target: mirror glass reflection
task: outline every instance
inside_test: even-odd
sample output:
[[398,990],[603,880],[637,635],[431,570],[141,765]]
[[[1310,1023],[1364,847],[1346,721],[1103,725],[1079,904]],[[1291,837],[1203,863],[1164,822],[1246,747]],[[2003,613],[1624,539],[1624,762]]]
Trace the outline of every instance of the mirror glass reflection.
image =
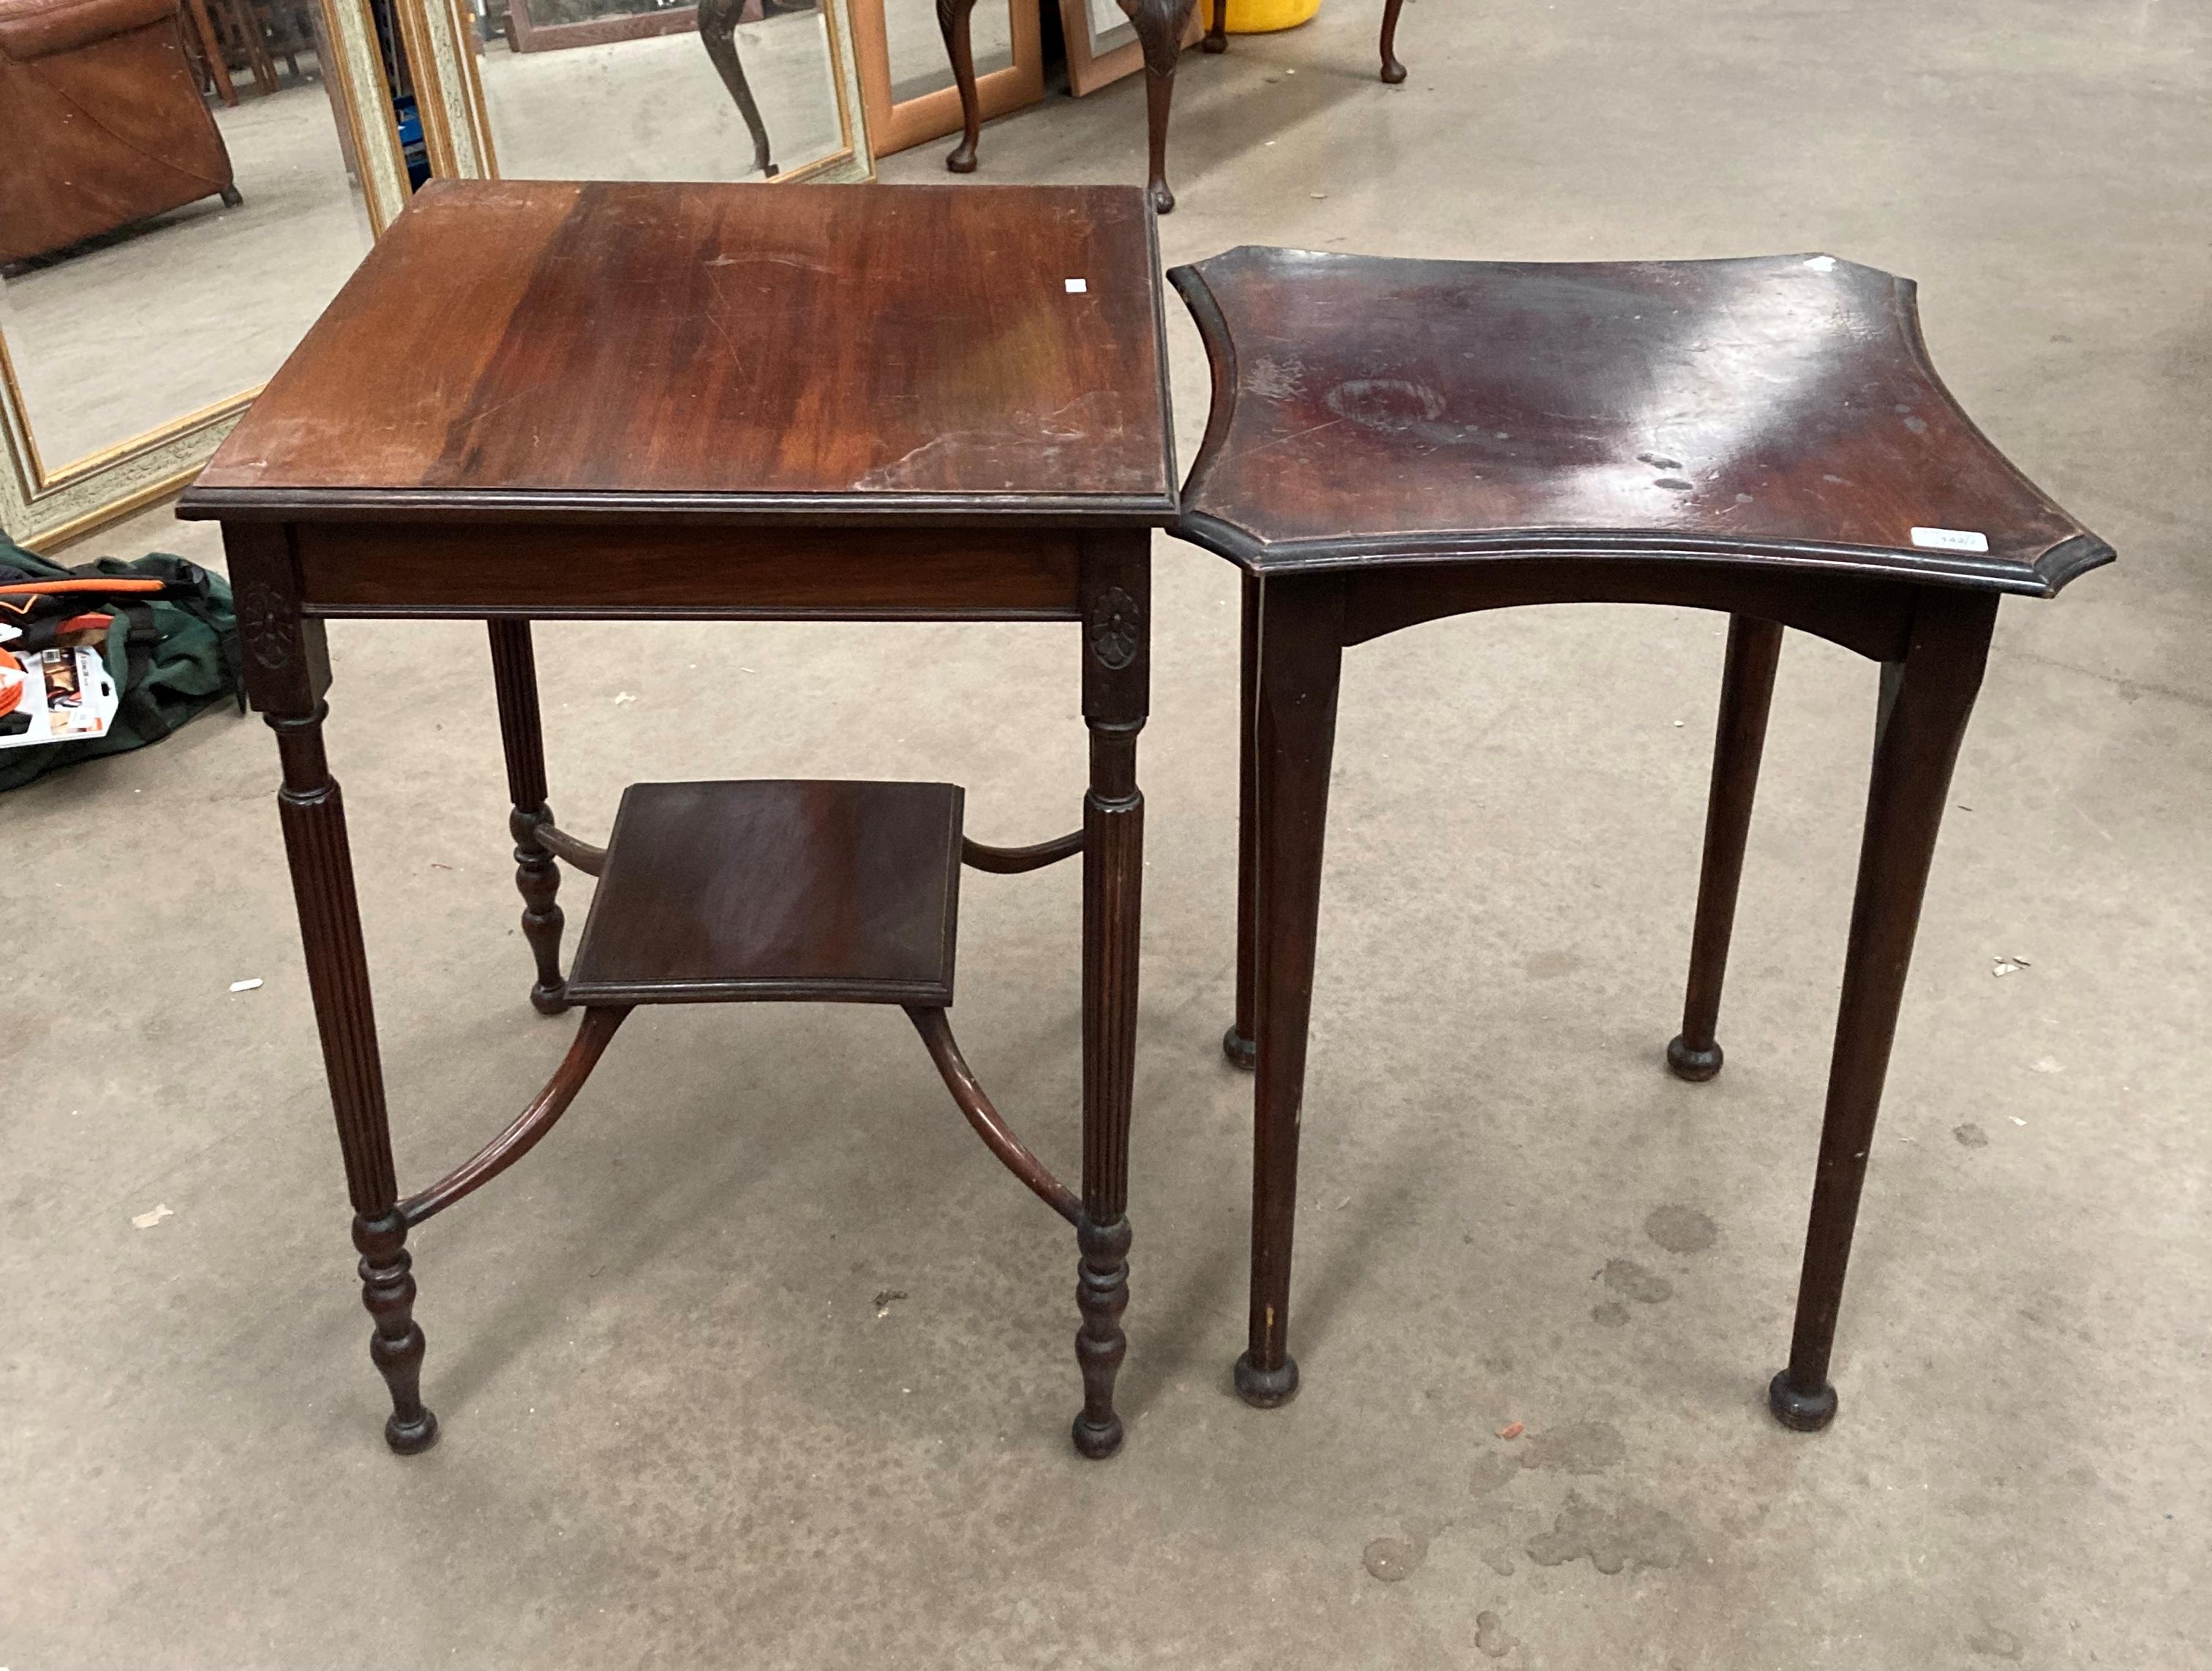
[[270,376],[369,248],[372,230],[346,112],[330,94],[324,18],[318,5],[278,0],[0,0],[0,341],[45,477],[244,393]]
[[[891,101],[894,106],[956,85],[933,0],[879,0],[884,14],[886,49],[891,86]],[[1011,0],[977,0],[970,17],[971,43],[978,79],[1010,67],[1013,62]]]
[[850,149],[839,94],[840,64],[820,0],[702,0],[698,5],[656,5],[653,0],[469,0],[475,7],[473,38],[499,173],[511,179],[739,181],[787,174]]

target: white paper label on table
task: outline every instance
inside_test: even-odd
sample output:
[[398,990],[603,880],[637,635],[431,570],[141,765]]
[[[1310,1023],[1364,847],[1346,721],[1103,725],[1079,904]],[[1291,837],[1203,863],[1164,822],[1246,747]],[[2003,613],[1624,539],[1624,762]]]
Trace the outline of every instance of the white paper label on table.
[[1916,547],[1973,553],[1987,553],[1990,549],[1987,536],[1978,532],[1917,526],[1911,529],[1911,542]]

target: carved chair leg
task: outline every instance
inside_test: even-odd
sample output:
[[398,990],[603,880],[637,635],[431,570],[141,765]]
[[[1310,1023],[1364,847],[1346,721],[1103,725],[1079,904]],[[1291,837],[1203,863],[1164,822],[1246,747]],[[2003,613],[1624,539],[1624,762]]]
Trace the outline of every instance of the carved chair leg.
[[745,124],[754,145],[756,165],[764,178],[772,179],[780,172],[772,161],[769,135],[736,48],[734,32],[742,8],[742,0],[700,0],[697,13],[699,33],[703,47]]
[[1195,0],[1120,0],[1139,36],[1146,68],[1149,175],[1149,191],[1156,213],[1171,213],[1176,201],[1165,179],[1166,144],[1174,81],[1183,38]]
[[1710,1080],[1720,1071],[1724,1057],[1714,1035],[1782,636],[1779,624],[1735,615],[1729,626],[1682,1030],[1666,1048],[1668,1064],[1678,1078],[1694,1082]]
[[977,167],[980,134],[980,98],[973,58],[970,22],[975,0],[937,0],[937,14],[941,33],[951,64],[963,112],[963,137],[945,160],[948,170],[958,173],[973,173]]
[[1127,1348],[1120,1321],[1127,1303],[1127,1150],[1134,1077],[1143,853],[1143,799],[1135,775],[1136,745],[1148,711],[1149,533],[1087,540],[1081,580],[1085,614],[1083,710],[1090,732],[1090,781],[1085,802],[1083,974],[1084,1150],[1078,1301],[1082,1320],[1075,1343],[1085,1399],[1072,1431],[1078,1451],[1094,1459],[1110,1455],[1121,1446],[1124,1430],[1114,1406],[1114,1385]]
[[1790,1363],[1770,1385],[1770,1407],[1783,1425],[1804,1432],[1825,1427],[1834,1417],[1838,1398],[1826,1376],[1856,1212],[1923,894],[1956,756],[1981,680],[1996,605],[1994,597],[1947,594],[1930,589],[1917,599],[1913,632],[1905,660],[1885,665],[1870,787]]
[[1385,83],[1395,85],[1405,82],[1407,73],[1405,65],[1397,59],[1395,53],[1395,38],[1403,0],[1386,0],[1380,36],[1381,78]]
[[1226,13],[1228,0],[1210,0],[1211,7],[1209,27],[1201,42],[1202,50],[1210,54],[1218,54],[1225,52],[1227,45]]
[[1239,824],[1237,973],[1235,1022],[1223,1037],[1223,1052],[1231,1065],[1250,1072],[1256,1064],[1255,1009],[1255,892],[1257,884],[1255,723],[1261,582],[1253,574],[1243,575],[1240,656]]
[[1248,1403],[1267,1408],[1287,1401],[1297,1391],[1299,1371],[1286,1346],[1300,1119],[1318,918],[1327,805],[1341,659],[1342,592],[1334,580],[1278,580],[1262,582],[1255,736],[1257,866],[1255,970],[1257,1064],[1249,1334],[1248,1350],[1234,1367],[1236,1389]]
[[521,927],[536,963],[537,978],[530,996],[533,1006],[546,1016],[561,1013],[568,1007],[559,957],[565,919],[556,900],[561,877],[555,856],[538,838],[537,826],[553,822],[546,800],[547,785],[531,625],[526,620],[496,618],[488,623],[497,706],[512,804],[509,829],[515,844],[516,885],[524,902]]

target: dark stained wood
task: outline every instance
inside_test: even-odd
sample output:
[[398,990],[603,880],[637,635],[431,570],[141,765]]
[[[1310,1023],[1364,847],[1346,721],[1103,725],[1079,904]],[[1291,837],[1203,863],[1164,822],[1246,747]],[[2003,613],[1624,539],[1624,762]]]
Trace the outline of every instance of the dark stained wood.
[[1079,542],[1060,529],[928,527],[878,530],[781,525],[770,528],[629,527],[616,517],[588,524],[478,523],[465,520],[301,525],[297,538],[304,606],[310,614],[395,613],[395,598],[408,615],[666,616],[680,614],[853,619],[1073,619],[1078,612]]
[[1996,597],[1929,589],[1923,591],[1911,648],[1901,660],[1884,663],[1874,762],[1790,1362],[1770,1386],[1770,1407],[1784,1425],[1802,1431],[1824,1427],[1834,1416],[1838,1397],[1826,1376],[1856,1212],[1927,879],[1957,754],[1981,682],[1996,609]]
[[562,862],[595,878],[602,873],[606,856],[605,848],[583,841],[549,823],[539,823],[533,832],[537,842]]
[[937,0],[936,11],[940,30],[953,70],[963,114],[962,137],[945,160],[949,172],[967,174],[976,169],[981,118],[980,96],[973,60],[971,18],[975,0]]
[[941,1007],[952,1002],[960,859],[962,793],[955,785],[828,781],[755,781],[633,784],[624,793],[566,992],[569,1003],[594,1005],[763,1000],[882,1002]]
[[1241,580],[1237,948],[1235,1019],[1223,1036],[1223,1050],[1231,1065],[1249,1072],[1256,1068],[1255,985],[1257,838],[1255,732],[1257,708],[1256,680],[1261,608],[1261,580],[1249,572]]
[[[1557,554],[1664,556],[1757,562],[1781,568],[1969,584],[2045,596],[2112,552],[2015,471],[1968,420],[1936,376],[1920,337],[1911,282],[1826,256],[1641,264],[1498,264],[1410,260],[1245,247],[1170,274],[1196,317],[1217,371],[1216,404],[1186,492],[1185,536],[1257,570],[1330,567],[1362,558],[1445,562]],[[1986,555],[1915,546],[1916,526],[1984,535]]]
[[1262,580],[1258,603],[1263,635],[1258,658],[1253,734],[1255,840],[1254,989],[1256,1065],[1252,1264],[1248,1350],[1234,1366],[1235,1385],[1246,1401],[1265,1408],[1285,1402],[1297,1391],[1298,1370],[1287,1348],[1290,1283],[1304,1079],[1316,944],[1327,808],[1340,669],[1344,587],[1333,577],[1291,576]]
[[400,1201],[396,1210],[410,1229],[472,1193],[512,1166],[538,1144],[568,1109],[629,1012],[626,1006],[587,1008],[574,1043],[554,1076],[520,1116],[475,1156],[434,1185]]
[[1152,217],[1140,191],[1121,187],[806,186],[765,192],[742,185],[435,180],[419,191],[249,410],[179,506],[185,516],[318,508],[319,495],[533,497],[620,495],[623,512],[693,509],[735,515],[763,500],[828,515],[932,507],[970,520],[1042,496],[1067,521],[1089,507],[1164,521],[1175,506]]
[[982,872],[1001,874],[1023,873],[1061,861],[1083,851],[1085,834],[1080,829],[1048,842],[1015,848],[990,846],[963,837],[962,856],[963,864]]
[[[380,1366],[393,1401],[386,1437],[402,1451],[430,1443],[407,1230],[516,1160],[560,1116],[630,1002],[785,997],[909,1004],[956,1101],[1002,1159],[1078,1228],[1081,1450],[1108,1455],[1122,1437],[1112,1401],[1127,1296],[1127,1189],[1143,842],[1133,757],[1146,706],[1150,532],[1176,512],[1155,227],[1139,191],[628,187],[447,183],[426,189],[304,342],[179,512],[224,522],[252,698],[280,732],[287,837]],[[787,819],[760,818],[759,786],[716,786],[596,848],[550,822],[528,620],[666,617],[838,620],[1041,620],[1077,622],[1092,765],[1082,835],[1018,849],[964,844],[949,786],[783,785]],[[398,1200],[342,811],[320,748],[325,616],[488,618],[508,765],[512,827],[542,995],[558,980],[555,860],[602,878],[562,1003],[585,1005],[586,1022],[561,1071],[507,1132],[430,1190]],[[1080,852],[1085,855],[1084,1182],[1079,1198],[1020,1148],[951,1042],[951,920],[963,852],[988,869],[1026,869]],[[937,807],[917,821],[902,793]]]
[[1083,1040],[1085,1135],[1079,1298],[1083,1321],[1076,1340],[1086,1401],[1072,1430],[1077,1449],[1093,1459],[1112,1455],[1122,1443],[1123,1428],[1112,1403],[1115,1379],[1127,1347],[1120,1321],[1127,1303],[1127,1151],[1134,1078],[1143,866],[1144,800],[1136,779],[1136,746],[1149,709],[1150,557],[1147,537],[1123,533],[1088,536],[1083,567],[1084,637],[1082,709],[1090,733],[1090,781],[1084,804]]
[[908,1013],[957,1106],[991,1151],[1026,1186],[1073,1225],[1083,1222],[1079,1197],[1060,1181],[1012,1130],[993,1104],[959,1048],[943,1008],[908,1006]]
[[1381,61],[1380,79],[1386,83],[1395,85],[1404,82],[1407,75],[1407,68],[1395,56],[1395,35],[1403,0],[1386,0],[1379,40],[1379,53]]
[[526,620],[501,619],[488,622],[495,695],[510,793],[509,830],[515,844],[516,884],[525,905],[520,924],[537,966],[537,979],[529,996],[534,1008],[549,1016],[567,1009],[558,954],[566,919],[557,902],[559,872],[553,852],[539,832],[551,824],[531,625]]
[[1782,635],[1778,624],[1737,614],[1730,618],[1682,1031],[1668,1045],[1667,1060],[1678,1077],[1694,1083],[1709,1080],[1719,1072],[1725,1056],[1714,1036]]
[[[1825,1425],[1837,1407],[1827,1370],[1860,1189],[1945,793],[2002,594],[2047,596],[2112,554],[1996,453],[1935,380],[1904,280],[1825,258],[1562,267],[1373,259],[1246,248],[1170,275],[1198,319],[1212,366],[1214,403],[1176,531],[1246,571],[1238,1013],[1224,1046],[1234,1063],[1249,1039],[1256,1058],[1251,1335],[1235,1380],[1249,1402],[1279,1404],[1298,1384],[1287,1334],[1298,1144],[1331,744],[1341,648],[1440,617],[1532,603],[1638,601],[1723,610],[1733,616],[1683,1034],[1668,1053],[1684,1078],[1710,1078],[1721,1059],[1712,1036],[1782,628],[1813,631],[1883,665],[1883,703],[1790,1363],[1769,1389],[1777,1419],[1800,1430]],[[1967,529],[1986,538],[1986,553],[1913,543],[1914,527]]]
[[411,1318],[416,1290],[400,1215],[377,1037],[341,791],[328,766],[321,736],[329,670],[319,624],[301,618],[287,538],[281,529],[227,530],[226,550],[240,615],[249,694],[276,735],[283,775],[278,803],[309,982],[350,1197],[363,1302],[372,1318],[371,1356],[390,1391],[392,1407],[385,1435],[393,1450],[412,1455],[434,1443],[438,1424],[418,1395],[425,1336]]
[[765,179],[774,179],[780,171],[772,160],[770,141],[756,99],[749,85],[736,45],[735,30],[744,8],[744,0],[700,0],[696,10],[698,32],[704,49],[746,125],[755,147],[755,166]]

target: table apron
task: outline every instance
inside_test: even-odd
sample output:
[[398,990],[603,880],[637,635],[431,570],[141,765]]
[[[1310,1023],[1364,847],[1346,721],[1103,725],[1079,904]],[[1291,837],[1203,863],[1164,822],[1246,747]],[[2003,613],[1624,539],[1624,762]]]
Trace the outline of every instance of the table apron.
[[1082,538],[1060,529],[763,527],[738,529],[628,528],[617,532],[555,526],[448,526],[378,524],[295,524],[290,532],[301,612],[307,616],[762,618],[1020,620],[1079,618]]

